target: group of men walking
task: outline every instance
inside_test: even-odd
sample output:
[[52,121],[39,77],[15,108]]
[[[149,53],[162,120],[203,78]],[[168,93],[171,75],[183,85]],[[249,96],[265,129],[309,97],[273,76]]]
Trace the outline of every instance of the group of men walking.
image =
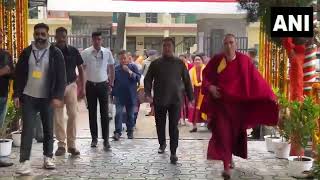
[[[55,126],[55,132],[58,143],[58,148],[54,155],[61,156],[67,152],[73,155],[80,155],[80,151],[76,147],[77,101],[86,96],[89,113],[89,122],[92,139],[91,147],[98,147],[97,104],[99,100],[103,143],[105,151],[110,149],[109,134],[109,120],[108,113],[109,95],[111,94],[116,105],[116,116],[114,140],[119,140],[122,134],[122,124],[120,116],[125,108],[127,113],[127,133],[128,139],[133,139],[134,115],[134,109],[137,97],[137,85],[140,80],[141,74],[136,66],[129,62],[125,51],[120,51],[118,57],[120,64],[115,67],[113,55],[109,49],[102,47],[102,38],[101,33],[97,32],[92,33],[92,46],[86,49],[80,54],[77,49],[67,44],[67,30],[62,27],[56,30],[56,43],[52,44],[48,41],[49,33],[49,27],[45,24],[41,23],[34,26],[34,42],[22,52],[14,70],[12,60],[9,54],[4,51],[0,51],[0,118],[0,123],[4,120],[4,109],[8,95],[9,78],[14,77],[14,102],[16,107],[22,109],[22,119],[23,125],[20,152],[20,166],[16,173],[23,174],[31,174],[30,156],[33,136],[33,128],[37,113],[40,113],[43,127],[44,138],[43,142],[44,168],[49,169],[55,169],[55,164],[53,160],[53,126]],[[209,143],[208,158],[224,161],[224,167],[223,178],[230,179],[230,169],[232,162],[232,154],[245,158],[247,157],[246,144],[246,128],[262,124],[272,125],[277,123],[278,118],[276,101],[270,88],[254,67],[249,57],[236,51],[235,35],[227,34],[224,40],[224,52],[215,56],[203,70],[200,84],[199,89],[203,95],[203,104],[200,109],[208,116],[209,128],[213,131],[213,136]],[[161,57],[151,62],[144,80],[145,95],[148,102],[154,105],[156,125],[159,144],[158,154],[164,153],[167,145],[165,132],[167,115],[169,115],[170,154],[170,162],[175,165],[178,160],[177,151],[179,136],[178,124],[181,114],[181,106],[186,96],[191,103],[194,98],[193,87],[188,70],[184,62],[174,56],[174,40],[168,37],[163,40],[163,49]],[[68,119],[66,128],[63,116],[64,103],[66,106]],[[80,72],[77,79],[76,69]],[[242,109],[249,106],[253,109]]]

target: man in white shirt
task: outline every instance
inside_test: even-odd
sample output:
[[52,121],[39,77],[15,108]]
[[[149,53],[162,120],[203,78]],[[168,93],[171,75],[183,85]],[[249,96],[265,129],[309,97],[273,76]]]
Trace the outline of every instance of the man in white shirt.
[[87,80],[86,85],[86,96],[88,104],[90,129],[92,140],[91,147],[96,147],[98,141],[97,112],[97,100],[99,100],[101,120],[102,134],[104,141],[104,146],[105,150],[109,150],[111,148],[109,142],[109,128],[108,105],[108,97],[110,90],[113,86],[115,73],[114,64],[114,60],[111,52],[109,49],[102,47],[102,37],[100,32],[92,32],[92,46],[84,50],[81,55],[84,61],[84,69],[86,76],[85,76]]

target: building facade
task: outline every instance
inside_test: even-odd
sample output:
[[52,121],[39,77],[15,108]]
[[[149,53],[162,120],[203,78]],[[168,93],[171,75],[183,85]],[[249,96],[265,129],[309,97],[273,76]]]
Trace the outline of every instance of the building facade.
[[[196,17],[194,14],[183,14],[147,13],[127,13],[126,18],[124,45],[124,48],[132,53],[137,51],[142,52],[146,49],[152,49],[156,50],[161,51],[162,45],[162,39],[165,37],[173,37],[175,41],[175,50],[177,54],[192,52],[196,43],[196,36],[197,32]],[[117,17],[118,13],[113,13],[113,24],[112,28],[113,36],[116,37],[117,27]]]

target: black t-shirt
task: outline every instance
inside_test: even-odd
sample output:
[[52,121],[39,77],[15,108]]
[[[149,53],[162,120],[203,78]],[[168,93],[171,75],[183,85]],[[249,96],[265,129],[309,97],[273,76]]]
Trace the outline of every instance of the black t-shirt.
[[62,52],[64,56],[66,69],[67,81],[68,84],[76,81],[77,77],[76,72],[76,67],[83,64],[83,60],[79,52],[76,48],[73,47],[68,45],[67,47],[61,49],[57,46]]
[[[11,55],[7,52],[1,49],[0,50],[0,69],[4,68],[7,64],[11,69],[11,72],[13,72],[13,63]],[[9,83],[10,77],[11,79],[11,74],[7,74],[7,75],[0,76],[0,97],[7,97],[8,95]]]

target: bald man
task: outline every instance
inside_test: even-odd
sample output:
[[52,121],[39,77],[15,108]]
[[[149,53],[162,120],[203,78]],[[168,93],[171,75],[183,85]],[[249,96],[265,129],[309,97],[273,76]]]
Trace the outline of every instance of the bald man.
[[278,107],[273,93],[270,87],[257,70],[249,57],[243,53],[237,52],[236,39],[233,34],[227,34],[223,41],[224,52],[214,56],[203,71],[202,91],[205,96],[201,112],[205,112],[208,116],[209,122],[208,126],[212,132],[212,137],[210,140],[208,148],[208,159],[217,160],[222,160],[224,164],[224,169],[222,176],[226,179],[230,179],[231,174],[230,170],[234,165],[232,161],[232,154],[243,158],[247,158],[247,138],[246,129],[254,127],[260,124],[271,125],[276,125],[278,121]]

